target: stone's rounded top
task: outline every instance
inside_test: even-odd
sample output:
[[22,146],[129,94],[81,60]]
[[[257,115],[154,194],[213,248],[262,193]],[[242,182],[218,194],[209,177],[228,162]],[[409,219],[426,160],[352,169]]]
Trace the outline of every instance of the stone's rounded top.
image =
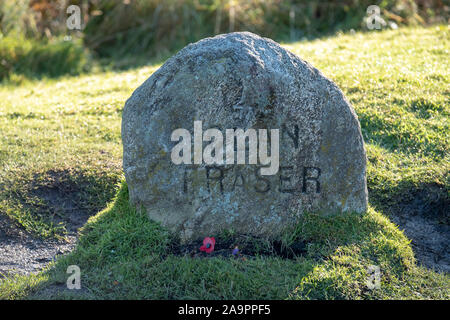
[[233,32],[235,33],[224,34],[214,37],[206,38],[195,43],[187,46],[172,58],[177,62],[177,58],[197,57],[206,55],[206,59],[219,55],[228,56],[232,56],[239,59],[238,63],[255,63],[261,68],[273,71],[282,71],[288,66],[283,65],[283,60],[290,59],[296,60],[312,72],[314,69],[305,62],[299,59],[293,54],[283,48],[276,42],[268,38],[264,38],[249,32]]
[[[363,140],[356,114],[337,86],[309,64],[272,41],[247,32],[237,32],[204,39],[183,49],[170,59],[137,89],[127,101],[123,112],[122,133],[124,152],[123,165],[132,203],[144,207],[150,217],[180,234],[183,240],[215,235],[225,230],[261,236],[276,237],[295,222],[304,211],[332,214],[348,211],[364,212],[367,207],[367,192],[365,174],[366,161]],[[245,155],[243,163],[237,161],[240,153]],[[245,142],[241,150],[238,142],[241,138]],[[261,167],[273,168],[264,172]],[[228,162],[229,151],[232,162]],[[226,149],[227,140],[231,147]],[[275,154],[280,155],[276,162]]]

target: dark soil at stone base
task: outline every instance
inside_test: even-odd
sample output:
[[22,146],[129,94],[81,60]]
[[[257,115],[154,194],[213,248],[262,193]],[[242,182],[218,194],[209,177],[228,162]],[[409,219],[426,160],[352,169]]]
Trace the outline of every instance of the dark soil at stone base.
[[[258,256],[274,256],[286,259],[294,259],[303,255],[306,253],[306,243],[299,241],[294,243],[287,247],[283,245],[280,241],[271,241],[253,237],[248,235],[234,235],[236,236],[223,238],[221,237],[215,237],[215,243],[214,250],[210,253],[203,252],[199,250],[202,244],[202,240],[201,239],[184,244],[177,243],[177,240],[172,241],[169,247],[168,253],[178,256],[186,255],[191,257],[202,258],[222,257],[227,258],[242,258],[247,259]],[[233,250],[237,247],[238,251],[238,254],[233,254]]]

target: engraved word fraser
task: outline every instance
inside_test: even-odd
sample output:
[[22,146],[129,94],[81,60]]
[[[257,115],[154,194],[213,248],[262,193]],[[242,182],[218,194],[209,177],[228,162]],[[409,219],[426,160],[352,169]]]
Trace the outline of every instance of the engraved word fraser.
[[[252,170],[246,172],[239,167],[223,165],[222,138],[219,129],[215,129],[215,140],[204,149],[204,158],[209,159],[206,166],[200,166],[194,165],[184,166],[184,171],[182,187],[184,193],[188,193],[192,188],[193,176],[200,180],[210,194],[213,189],[223,194],[228,191],[234,191],[239,188],[246,192],[250,188],[259,193],[274,191],[284,193],[294,193],[296,188],[293,182],[294,177],[292,173],[294,169],[293,165],[280,167],[278,163],[279,153],[279,147],[274,148],[274,145],[278,145],[278,132],[275,140],[272,134],[269,163],[274,164],[271,160],[276,159],[275,170],[269,170],[275,178],[263,174],[261,166],[257,166]],[[237,164],[246,164],[245,159],[248,154],[248,164],[256,164],[256,156],[251,153],[256,153],[258,140],[252,139],[252,135],[241,134],[242,139],[235,135],[232,140],[227,137],[227,141],[234,141],[231,146],[227,145],[226,164],[234,164],[234,153],[237,153]],[[201,159],[193,160],[190,154],[191,146],[190,133],[186,130],[181,136],[176,129],[172,137],[182,137],[182,141],[173,148],[171,157],[173,162],[177,164],[187,164],[196,163],[201,164]],[[311,192],[320,193],[320,182],[321,168],[304,166],[301,169],[301,187],[297,190],[303,193]],[[294,124],[291,132],[286,125],[282,125],[282,143],[287,146],[286,150],[294,149],[293,153],[298,148],[299,130],[298,124]],[[194,141],[197,138],[199,145],[202,141],[200,137],[195,138],[198,133],[194,132]],[[264,145],[263,149],[264,153],[268,148]],[[235,132],[235,130],[226,130],[229,132]],[[246,132],[252,132],[249,128]],[[215,155],[207,154],[209,152]],[[203,135],[206,136],[208,131]],[[201,121],[199,125],[201,129]]]

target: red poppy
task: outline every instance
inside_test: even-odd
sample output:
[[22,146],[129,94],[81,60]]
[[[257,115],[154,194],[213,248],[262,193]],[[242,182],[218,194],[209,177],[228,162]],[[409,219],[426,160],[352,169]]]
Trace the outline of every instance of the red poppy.
[[211,253],[214,249],[215,242],[215,238],[213,237],[205,237],[203,241],[203,245],[200,247],[200,251],[203,251],[207,253]]

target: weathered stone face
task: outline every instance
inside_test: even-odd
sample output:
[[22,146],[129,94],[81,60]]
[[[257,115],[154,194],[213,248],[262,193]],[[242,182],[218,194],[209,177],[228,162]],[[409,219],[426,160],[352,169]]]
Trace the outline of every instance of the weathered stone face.
[[[337,86],[309,64],[270,40],[248,33],[232,33],[205,39],[186,47],[168,61],[137,89],[125,104],[122,123],[123,164],[132,204],[144,207],[150,218],[160,222],[179,234],[183,240],[216,235],[226,229],[258,236],[277,237],[286,227],[292,226],[304,211],[331,214],[347,211],[364,212],[367,208],[367,193],[365,172],[366,158],[360,126],[354,111]],[[170,153],[177,142],[170,141],[174,129],[185,128],[193,135],[195,121],[202,121],[203,129],[216,128],[225,134],[226,129],[279,129],[279,171],[274,175],[261,175],[259,165],[251,164],[216,165],[196,164],[173,164]],[[203,148],[210,143],[204,141]]]

